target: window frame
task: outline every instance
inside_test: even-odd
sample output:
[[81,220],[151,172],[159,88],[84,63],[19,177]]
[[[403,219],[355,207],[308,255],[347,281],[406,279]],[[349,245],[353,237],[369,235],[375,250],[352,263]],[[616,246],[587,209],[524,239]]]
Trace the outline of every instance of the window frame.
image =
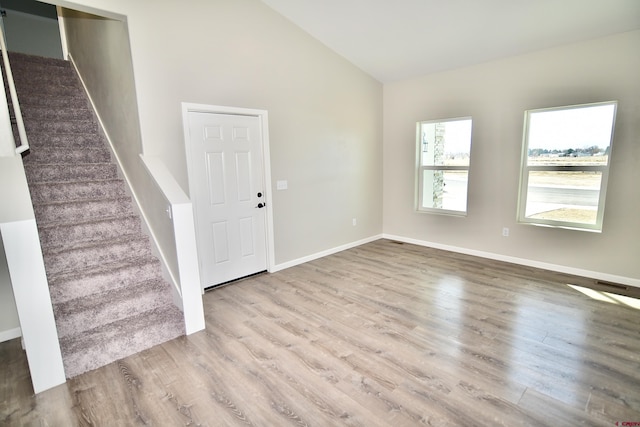
[[[452,118],[428,120],[424,120],[416,122],[416,170],[415,195],[415,208],[417,213],[431,213],[462,217],[466,217],[468,212],[469,188],[469,180],[470,172],[473,135],[473,120],[472,116],[465,116]],[[436,123],[442,123],[458,121],[463,121],[466,120],[471,121],[471,128],[469,144],[469,165],[465,166],[443,165],[430,165],[426,166],[422,165],[422,137],[421,130],[423,124]],[[423,175],[425,170],[440,171],[467,171],[466,196],[464,211],[440,208],[424,207],[422,201],[424,182]]]
[[[598,233],[602,232],[606,197],[613,145],[618,101],[609,101],[525,110],[524,118],[522,152],[520,172],[520,181],[518,198],[517,223],[540,226],[594,232]],[[613,105],[612,124],[606,165],[529,165],[529,135],[531,114],[548,111],[560,111],[600,106]],[[600,172],[601,176],[595,224],[526,217],[526,211],[530,172],[537,171],[562,172],[574,172],[578,171],[591,172]]]

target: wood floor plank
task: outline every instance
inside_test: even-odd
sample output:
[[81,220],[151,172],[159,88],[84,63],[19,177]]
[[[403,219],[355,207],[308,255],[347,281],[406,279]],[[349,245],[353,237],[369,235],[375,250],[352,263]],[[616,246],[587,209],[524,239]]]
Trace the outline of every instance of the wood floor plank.
[[553,420],[556,425],[575,425],[599,427],[615,425],[616,422],[620,422],[620,420],[612,419],[605,421],[599,417],[591,416],[583,410],[564,404],[541,393],[534,389],[528,389],[519,403],[522,408],[530,413],[535,417],[545,422],[545,420]]
[[18,339],[0,344],[0,425],[49,426],[119,426],[154,425],[243,426],[394,426],[527,426],[572,425],[599,426],[640,421],[640,311],[611,299],[596,300],[567,285],[589,285],[588,279],[385,240],[380,240],[272,274],[257,275],[208,292],[204,296],[206,330],[174,340],[69,380],[66,384],[35,396],[31,389],[26,360]]

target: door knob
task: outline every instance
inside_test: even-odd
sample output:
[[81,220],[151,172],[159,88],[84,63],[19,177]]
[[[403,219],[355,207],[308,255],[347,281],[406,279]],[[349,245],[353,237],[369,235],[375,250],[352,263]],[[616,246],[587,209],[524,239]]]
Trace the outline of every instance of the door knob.
[[263,203],[259,203],[257,206],[257,208],[262,208],[266,206],[266,202],[264,205]]

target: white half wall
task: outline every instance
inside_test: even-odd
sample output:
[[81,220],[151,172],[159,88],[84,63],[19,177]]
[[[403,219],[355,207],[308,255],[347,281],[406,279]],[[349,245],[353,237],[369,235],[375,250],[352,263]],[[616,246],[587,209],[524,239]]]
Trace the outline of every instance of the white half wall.
[[0,343],[21,336],[19,320],[10,277],[5,254],[4,246],[0,237]]
[[21,156],[0,157],[0,213],[0,238],[4,247],[7,265],[13,291],[34,392],[38,393],[63,383],[66,381],[45,269],[37,228]]

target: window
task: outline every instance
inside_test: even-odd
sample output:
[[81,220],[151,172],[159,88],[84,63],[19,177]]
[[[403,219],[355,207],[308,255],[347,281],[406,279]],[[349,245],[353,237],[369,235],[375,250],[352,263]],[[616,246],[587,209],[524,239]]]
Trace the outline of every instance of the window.
[[607,181],[617,101],[526,111],[518,213],[518,222],[601,232],[603,219]]
[[417,133],[417,210],[421,212],[437,212],[458,215],[466,215],[467,207],[467,196],[471,142],[472,119],[470,117],[442,120],[417,122]]

